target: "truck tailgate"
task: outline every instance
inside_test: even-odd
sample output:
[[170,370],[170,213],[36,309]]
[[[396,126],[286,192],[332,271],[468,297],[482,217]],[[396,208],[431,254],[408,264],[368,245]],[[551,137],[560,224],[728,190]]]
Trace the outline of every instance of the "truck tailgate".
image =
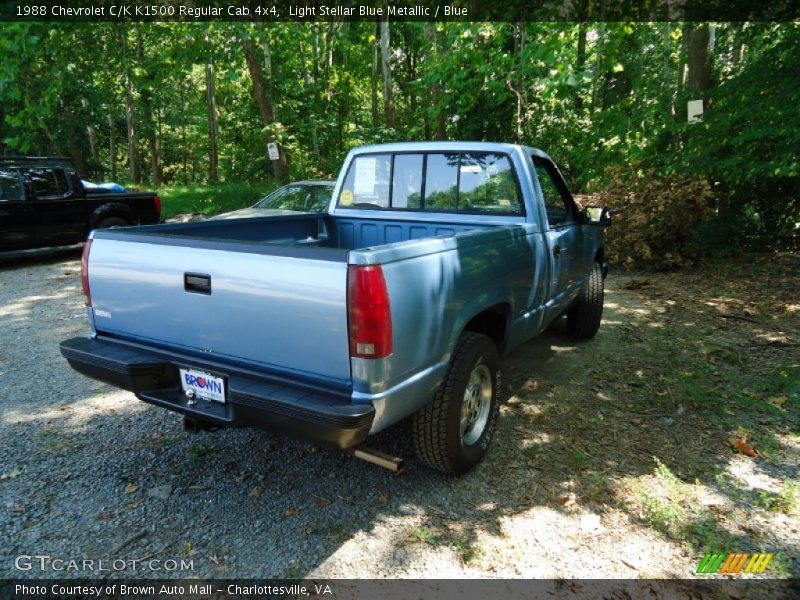
[[[210,358],[244,360],[282,372],[302,372],[314,377],[349,381],[350,375],[346,298],[347,274],[346,253],[336,253],[325,259],[272,255],[268,253],[160,243],[156,236],[150,244],[111,239],[112,232],[99,239],[94,239],[91,247],[89,276],[95,327],[98,333],[107,333],[177,349],[201,352]],[[210,283],[210,294],[205,286],[206,277]]]

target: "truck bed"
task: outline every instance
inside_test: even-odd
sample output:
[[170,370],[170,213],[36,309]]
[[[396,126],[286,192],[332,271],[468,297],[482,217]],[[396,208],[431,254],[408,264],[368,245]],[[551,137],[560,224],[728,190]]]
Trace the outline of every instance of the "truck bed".
[[[370,249],[388,244],[440,236],[450,236],[467,231],[485,228],[488,224],[408,221],[394,219],[356,218],[326,215],[292,215],[291,216],[214,220],[140,227],[130,230],[131,234],[142,237],[139,241],[146,242],[148,236],[159,236],[158,244],[186,245],[189,240],[208,242],[254,245],[291,246],[325,248],[335,250],[351,250]],[[341,257],[341,253],[330,254],[330,258]],[[324,253],[317,256],[324,259]]]
[[[456,251],[447,263],[457,269],[458,255],[472,245],[471,254],[484,252],[483,244],[509,246],[513,228],[491,226],[484,224],[411,221],[318,215],[287,216],[194,222],[94,231],[91,249],[92,268],[89,279],[93,302],[93,324],[98,334],[207,357],[211,355],[258,366],[280,377],[322,377],[333,387],[348,385],[351,379],[347,323],[347,274],[349,264],[411,264],[406,260]],[[397,281],[388,285],[404,285],[406,268],[399,269]]]

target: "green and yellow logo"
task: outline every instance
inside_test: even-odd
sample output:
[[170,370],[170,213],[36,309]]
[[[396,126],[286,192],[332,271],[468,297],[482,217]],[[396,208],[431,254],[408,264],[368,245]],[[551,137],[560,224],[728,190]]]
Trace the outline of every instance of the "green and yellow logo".
[[757,573],[763,573],[774,555],[773,553],[756,553],[752,554],[746,553],[729,553],[727,554],[706,554],[700,563],[697,568],[696,573],[701,574],[717,573],[722,574]]

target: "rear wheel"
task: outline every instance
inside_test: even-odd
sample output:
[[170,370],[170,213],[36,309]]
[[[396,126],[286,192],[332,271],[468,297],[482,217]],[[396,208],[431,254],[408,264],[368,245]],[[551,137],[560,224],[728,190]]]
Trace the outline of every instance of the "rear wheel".
[[446,473],[464,473],[476,465],[486,454],[493,435],[499,408],[498,395],[501,362],[495,345],[487,336],[466,331],[461,337],[454,352],[445,380],[430,403],[414,415],[412,425],[414,445],[420,459],[429,466]]
[[581,339],[588,339],[594,337],[601,323],[604,299],[604,285],[602,268],[600,264],[594,263],[587,283],[582,292],[577,304],[570,309],[567,314],[567,327],[569,334],[573,337]]
[[96,227],[98,229],[103,229],[119,227],[124,227],[130,224],[124,220],[120,218],[114,217],[110,217],[100,221]]

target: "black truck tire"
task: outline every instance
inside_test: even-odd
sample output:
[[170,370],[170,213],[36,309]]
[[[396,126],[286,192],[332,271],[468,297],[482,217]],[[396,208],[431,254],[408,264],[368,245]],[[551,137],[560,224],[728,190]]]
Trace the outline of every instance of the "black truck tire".
[[602,265],[594,263],[587,283],[582,291],[578,301],[567,313],[567,330],[572,337],[580,339],[589,339],[594,337],[601,323],[604,299],[604,283]]
[[494,432],[499,408],[498,399],[501,361],[495,344],[488,336],[466,331],[458,341],[444,380],[431,402],[413,415],[412,428],[414,446],[419,457],[426,465],[448,474],[464,473],[476,465],[486,454]]
[[105,229],[117,227],[124,227],[130,224],[123,219],[116,217],[110,217],[101,220],[96,227],[96,229]]

